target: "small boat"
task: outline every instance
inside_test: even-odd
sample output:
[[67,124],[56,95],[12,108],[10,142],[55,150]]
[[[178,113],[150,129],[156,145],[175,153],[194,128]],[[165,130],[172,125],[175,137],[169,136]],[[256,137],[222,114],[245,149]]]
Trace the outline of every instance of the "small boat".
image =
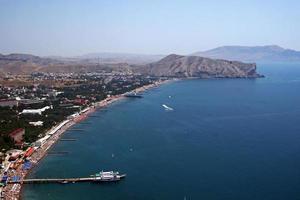
[[174,109],[164,104],[162,106],[164,107],[166,111],[173,111]]
[[106,172],[103,171],[99,172],[100,173],[94,175],[94,182],[115,182],[120,180],[126,176],[126,174],[119,174],[119,172],[110,171]]
[[70,183],[66,180],[65,180],[61,182],[61,184],[65,184]]
[[137,93],[133,92],[129,93],[128,93],[124,95],[125,97],[132,98],[142,98],[142,95],[138,95]]

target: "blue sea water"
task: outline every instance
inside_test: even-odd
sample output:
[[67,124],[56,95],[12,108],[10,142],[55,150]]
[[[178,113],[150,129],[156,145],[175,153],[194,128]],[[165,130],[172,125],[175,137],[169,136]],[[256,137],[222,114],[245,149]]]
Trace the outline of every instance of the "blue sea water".
[[[249,200],[279,200],[286,199],[293,200],[300,199],[300,64],[259,64],[259,73],[265,74],[266,78],[258,79],[233,79],[203,80],[197,79],[173,82],[145,92],[143,99],[128,99],[117,102],[105,109],[95,113],[83,123],[76,125],[76,128],[83,128],[85,132],[73,131],[67,131],[63,137],[78,138],[75,142],[58,142],[52,150],[59,151],[70,151],[68,155],[58,156],[50,155],[41,161],[40,165],[33,170],[30,176],[42,178],[69,177],[77,177],[88,176],[102,170],[117,170],[127,174],[126,178],[118,183],[106,184],[81,183],[61,185],[55,184],[25,185],[22,199],[28,200],[35,199],[51,200],[62,199],[81,199],[128,200],[141,199],[145,200],[160,199],[177,199],[234,200],[238,199]],[[172,107],[174,111],[167,111],[163,108],[162,103]]]

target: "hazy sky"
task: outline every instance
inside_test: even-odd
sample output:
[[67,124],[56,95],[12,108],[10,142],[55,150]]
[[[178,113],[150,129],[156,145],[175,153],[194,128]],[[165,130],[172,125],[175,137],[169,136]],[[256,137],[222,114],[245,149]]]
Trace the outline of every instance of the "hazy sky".
[[300,0],[244,0],[210,0],[206,1],[196,0],[108,0],[104,1],[100,0],[0,0],[0,53],[10,53],[15,52],[42,55],[52,55],[71,56],[94,52],[121,52],[151,54],[157,54],[180,53],[184,54],[225,45],[256,45],[277,44],[286,48],[300,49]]

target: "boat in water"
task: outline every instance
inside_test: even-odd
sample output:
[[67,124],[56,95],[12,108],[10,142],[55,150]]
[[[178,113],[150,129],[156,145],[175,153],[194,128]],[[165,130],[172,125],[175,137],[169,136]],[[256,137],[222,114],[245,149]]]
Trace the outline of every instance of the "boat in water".
[[119,174],[119,172],[110,171],[106,172],[102,171],[94,175],[91,176],[94,176],[94,182],[115,182],[120,180],[126,176],[126,174]]
[[130,98],[142,98],[143,96],[138,94],[135,92],[129,92],[131,93],[127,93],[123,96]]
[[164,107],[166,111],[173,111],[174,109],[164,104],[162,106]]
[[70,182],[66,180],[63,181],[59,183],[64,184],[68,184]]

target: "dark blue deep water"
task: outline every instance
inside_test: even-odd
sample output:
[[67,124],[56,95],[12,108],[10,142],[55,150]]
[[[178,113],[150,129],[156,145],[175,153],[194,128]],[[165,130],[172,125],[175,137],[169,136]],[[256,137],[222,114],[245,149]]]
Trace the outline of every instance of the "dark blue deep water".
[[[53,150],[60,151],[69,151],[70,154],[62,156],[49,155],[31,172],[31,177],[68,177],[87,176],[102,170],[116,170],[127,173],[127,178],[118,183],[106,184],[81,183],[62,185],[56,184],[26,185],[22,197],[27,200],[34,199],[52,200],[57,199],[95,199],[112,200],[159,199],[230,200],[242,199],[247,200],[281,200],[285,199],[292,200],[300,199],[300,65],[294,64],[262,64],[258,66],[260,73],[264,74],[267,78],[259,79],[187,80],[170,83],[154,89],[147,91],[142,99],[128,99],[120,101],[101,111],[95,113],[84,123],[76,125],[76,128],[83,128],[85,132],[67,131],[63,137],[78,138],[75,142],[59,142],[55,145]],[[164,111],[162,103],[172,107],[175,111]]]

